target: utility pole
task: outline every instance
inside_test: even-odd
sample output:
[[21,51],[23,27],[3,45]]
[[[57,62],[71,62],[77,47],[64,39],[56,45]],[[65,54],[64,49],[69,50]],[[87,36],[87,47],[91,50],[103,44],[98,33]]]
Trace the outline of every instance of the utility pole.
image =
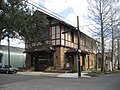
[[8,65],[10,65],[10,40],[9,31],[8,34]]
[[80,37],[79,24],[79,16],[77,16],[77,31],[78,43],[78,48],[77,52],[78,58],[78,77],[81,77],[81,68],[80,55]]
[[[77,34],[78,42],[77,55],[77,68],[78,74],[78,78],[81,77],[81,68],[80,55],[81,50],[80,49],[80,36],[79,23],[79,16],[77,16]],[[69,32],[71,31],[66,30],[68,31],[62,32],[62,34],[64,34]]]
[[10,32],[9,30],[5,29],[4,30],[4,33],[2,37],[3,40],[6,36],[7,37],[8,47],[8,65],[12,64],[10,62],[10,38],[13,38],[14,32]]

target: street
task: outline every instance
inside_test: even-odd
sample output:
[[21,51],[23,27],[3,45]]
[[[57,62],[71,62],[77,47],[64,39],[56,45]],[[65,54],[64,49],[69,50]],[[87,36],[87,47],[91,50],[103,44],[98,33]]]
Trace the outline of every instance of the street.
[[47,77],[33,76],[27,75],[11,74],[0,74],[0,90],[120,90],[120,74],[111,74],[98,77],[84,78],[62,78],[54,77],[56,78],[51,77]]
[[[41,77],[30,76],[28,75],[29,76],[22,75],[12,74],[0,74],[0,85],[8,84],[17,82],[26,81],[39,78]],[[0,90],[1,90],[1,89],[0,88]]]

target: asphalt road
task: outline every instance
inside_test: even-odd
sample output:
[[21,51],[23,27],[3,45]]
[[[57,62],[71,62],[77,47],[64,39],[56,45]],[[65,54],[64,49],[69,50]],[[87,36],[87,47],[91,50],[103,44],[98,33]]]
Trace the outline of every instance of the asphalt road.
[[120,90],[120,74],[115,74],[107,75],[99,77],[87,78],[81,78],[77,79],[73,78],[57,78],[47,77],[31,76],[27,76],[15,74],[0,74],[0,90]]

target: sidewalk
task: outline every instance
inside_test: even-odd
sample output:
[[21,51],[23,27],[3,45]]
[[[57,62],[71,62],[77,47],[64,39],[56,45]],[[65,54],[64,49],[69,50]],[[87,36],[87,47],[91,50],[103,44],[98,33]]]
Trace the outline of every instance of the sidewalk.
[[[40,72],[19,72],[16,74],[27,75],[40,76],[54,77],[58,77],[67,78],[78,78],[78,74],[76,73],[54,73]],[[81,73],[81,77],[91,78],[90,77],[92,76],[87,76],[86,74],[88,73]]]
[[57,77],[55,76],[60,75],[60,73],[53,73],[41,72],[33,72],[27,71],[29,72],[17,72],[17,74],[26,75],[39,76],[44,76]]
[[[73,78],[78,78],[78,73],[63,73],[65,74],[61,74],[56,77],[60,77]],[[90,78],[92,76],[87,76],[86,74],[88,73],[81,73],[81,77],[83,77]]]

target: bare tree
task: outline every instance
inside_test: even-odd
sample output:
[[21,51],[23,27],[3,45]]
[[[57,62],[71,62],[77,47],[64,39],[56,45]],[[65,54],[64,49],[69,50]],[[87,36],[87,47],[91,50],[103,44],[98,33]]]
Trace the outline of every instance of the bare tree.
[[[101,65],[101,71],[104,72],[105,70],[105,61],[104,57],[105,47],[105,42],[109,37],[110,39],[111,33],[111,28],[113,33],[113,22],[114,22],[118,21],[114,19],[116,18],[114,18],[116,14],[117,10],[115,12],[115,10],[113,11],[112,7],[113,1],[109,0],[88,0],[88,5],[89,3],[88,9],[90,13],[89,15],[88,15],[90,19],[96,23],[95,25],[95,29],[97,33],[94,33],[98,35],[96,36],[100,35],[101,39],[101,51],[102,55],[101,60],[102,58]],[[113,50],[112,51],[113,53]]]
[[117,39],[118,49],[118,56],[117,54],[118,62],[118,70],[120,70],[120,39]]
[[[114,39],[115,35],[114,33],[115,33],[117,28],[119,25],[119,21],[120,19],[118,15],[119,13],[120,8],[116,7],[112,5],[111,12],[111,43],[112,41],[111,46],[111,59],[112,65],[112,69],[114,69],[113,62],[113,57],[115,56],[114,53],[114,43],[115,37]],[[114,7],[114,8],[113,9],[113,7]]]

